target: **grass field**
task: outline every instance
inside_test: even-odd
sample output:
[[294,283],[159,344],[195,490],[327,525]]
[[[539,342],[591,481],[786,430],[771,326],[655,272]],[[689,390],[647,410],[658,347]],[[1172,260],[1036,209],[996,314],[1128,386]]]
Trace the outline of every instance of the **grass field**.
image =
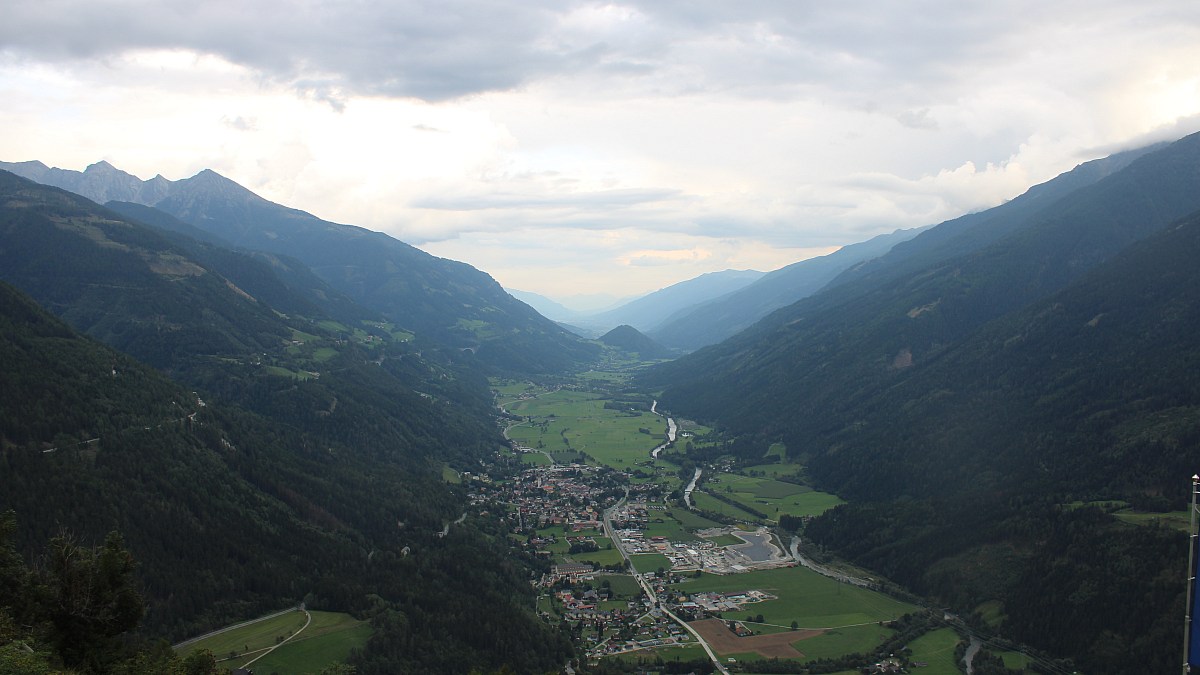
[[551,458],[540,452],[530,452],[521,454],[521,461],[525,464],[540,466],[545,465],[549,465],[552,463]]
[[[282,674],[318,672],[328,666],[344,662],[352,648],[364,646],[371,633],[370,625],[343,613],[311,611],[312,620],[308,627],[291,641],[255,663],[254,670],[265,673],[278,672]],[[225,659],[220,665],[231,669],[239,666],[304,626],[306,618],[303,612],[296,610],[276,617],[231,630],[185,646],[179,651],[184,654],[206,648],[219,659]],[[238,654],[234,659],[227,658],[234,653]]]
[[[771,520],[778,520],[779,515],[786,514],[795,516],[818,515],[844,501],[829,493],[818,492],[809,487],[764,477],[725,473],[715,476],[717,482],[709,482],[706,487],[748,507],[767,514]],[[735,517],[746,518],[739,509],[725,505],[723,509],[714,506],[710,508],[708,500],[698,499],[698,504],[703,508],[717,511]]]
[[750,572],[743,574],[722,576],[705,574],[698,578],[675,585],[676,589],[684,593],[703,591],[733,592],[757,589],[776,595],[778,599],[747,605],[742,613],[763,614],[765,623],[787,626],[795,620],[801,628],[837,628],[894,619],[917,608],[871,590],[840,583],[801,567]]
[[[622,559],[620,553],[615,549],[608,549],[604,548],[604,543],[600,543],[601,549],[594,552],[571,554],[568,556],[578,562],[593,563],[602,566],[621,563]],[[609,541],[605,538],[604,542]]]
[[608,575],[597,575],[595,581],[598,586],[605,580],[609,581],[611,590],[614,595],[619,598],[635,598],[640,596],[641,592],[641,588],[638,584],[630,575],[622,574],[612,574]]
[[783,499],[779,505],[779,513],[784,513],[795,516],[818,515],[844,502],[841,498],[829,493],[814,491],[810,491]]
[[912,651],[910,659],[917,662],[924,662],[929,665],[920,668],[921,675],[957,675],[961,673],[955,662],[955,648],[961,639],[952,628],[943,628],[928,633],[913,641],[909,646]]
[[697,490],[692,493],[692,498],[697,507],[704,510],[722,514],[729,517],[734,518],[754,521],[759,519],[756,516],[747,512],[742,509],[719,500],[707,493]]
[[629,663],[640,664],[652,669],[653,665],[660,659],[665,662],[679,661],[684,662],[700,659],[708,659],[707,653],[697,644],[693,643],[679,646],[663,647],[655,649],[643,650],[607,657]]
[[[508,401],[502,397],[501,401],[509,412],[533,418],[533,424],[522,424],[509,429],[510,438],[528,447],[555,452],[572,451],[585,452],[599,463],[616,467],[625,467],[648,458],[649,451],[662,441],[666,423],[660,417],[647,413],[634,413],[604,408],[605,398],[598,394],[566,390],[543,393],[536,398]],[[643,433],[638,429],[649,429],[651,434]]]
[[666,516],[675,519],[685,530],[692,531],[717,527],[722,527],[721,523],[710,520],[683,508],[678,508],[666,512]]
[[723,534],[718,536],[705,538],[710,541],[711,541],[718,546],[733,546],[745,544],[745,541],[731,534]]
[[997,652],[1003,661],[1006,668],[1014,670],[1024,670],[1028,668],[1030,664],[1030,659],[1023,653],[1012,651]]
[[999,626],[1005,618],[1003,610],[1003,604],[998,601],[989,601],[976,606],[975,611],[979,613],[986,624],[994,628]]
[[370,623],[358,621],[345,614],[325,612],[312,612],[313,622],[307,629],[294,639],[253,664],[253,671],[260,673],[279,673],[283,675],[317,673],[329,666],[345,662],[352,649],[364,647],[371,634]]
[[894,634],[894,630],[875,624],[860,625],[827,631],[823,634],[803,641],[795,646],[805,655],[805,661],[823,658],[833,658],[853,653],[870,652]]
[[1140,512],[1129,509],[1124,509],[1112,514],[1117,518],[1125,522],[1137,525],[1159,525],[1187,532],[1190,528],[1190,514],[1186,511],[1180,511],[1159,513],[1151,512]]
[[661,566],[664,570],[668,570],[672,567],[669,560],[665,555],[654,553],[656,554],[641,554],[629,556],[632,564],[639,573],[654,572]]
[[188,653],[202,649],[208,649],[219,659],[227,657],[232,653],[242,654],[267,648],[276,644],[277,638],[289,635],[302,627],[306,619],[303,612],[296,610],[282,615],[225,632],[185,646],[181,651]]
[[645,537],[664,536],[670,541],[699,541],[700,538],[694,535],[684,528],[680,522],[673,518],[664,515],[662,523],[654,522],[649,522],[643,531]]

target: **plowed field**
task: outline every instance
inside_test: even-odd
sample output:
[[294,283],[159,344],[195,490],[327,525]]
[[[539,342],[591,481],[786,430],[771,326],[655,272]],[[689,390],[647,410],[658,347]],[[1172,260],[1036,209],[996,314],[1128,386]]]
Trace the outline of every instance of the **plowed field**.
[[804,655],[794,647],[792,643],[822,634],[821,630],[802,630],[744,637],[735,636],[726,626],[725,621],[718,619],[706,619],[689,623],[709,644],[719,654],[755,652],[766,658],[800,658]]

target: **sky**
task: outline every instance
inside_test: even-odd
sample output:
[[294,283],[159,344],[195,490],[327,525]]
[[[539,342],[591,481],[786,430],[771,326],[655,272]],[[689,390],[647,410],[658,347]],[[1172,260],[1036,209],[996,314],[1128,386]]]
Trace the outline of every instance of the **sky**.
[[80,170],[101,159],[144,179],[159,174],[176,181],[209,167],[269,199],[335,221],[383,231],[436,255],[468,262],[510,287],[560,299],[641,294],[711,271],[746,268],[767,271],[893,230],[930,224],[999,204],[1085,160],[1200,130],[1200,3],[1190,0],[1005,0],[815,1],[639,0],[609,3],[566,0],[345,0],[162,0],[0,0],[0,158]]

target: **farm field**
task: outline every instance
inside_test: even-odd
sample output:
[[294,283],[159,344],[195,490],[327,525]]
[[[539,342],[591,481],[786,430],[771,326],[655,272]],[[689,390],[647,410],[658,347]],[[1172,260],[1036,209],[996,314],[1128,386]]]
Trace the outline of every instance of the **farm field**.
[[664,647],[639,651],[618,655],[611,658],[630,663],[639,664],[651,668],[660,659],[665,662],[680,661],[684,662],[699,659],[708,659],[706,652],[697,644],[692,644]]
[[801,629],[839,629],[894,619],[918,608],[877,592],[837,582],[801,567],[757,571],[734,575],[704,575],[672,586],[676,591],[687,594],[703,591],[734,592],[756,589],[776,595],[779,599],[753,603],[745,606],[746,613],[763,615],[765,623],[788,627],[795,620]]
[[738,507],[719,500],[708,493],[698,490],[692,493],[692,498],[697,508],[702,510],[720,514],[728,517],[742,520],[753,521],[758,520],[756,516]]
[[[837,495],[815,491],[810,487],[763,477],[726,473],[720,473],[715,477],[717,482],[710,481],[705,487],[750,508],[767,514],[771,520],[777,521],[780,515],[785,514],[794,516],[817,515],[843,502]],[[718,512],[737,517],[738,510],[725,504],[727,511],[713,508]],[[788,476],[795,471],[782,473]]]
[[913,641],[909,646],[912,651],[909,660],[929,664],[921,667],[921,673],[931,675],[957,675],[961,672],[955,662],[955,648],[961,639],[952,628],[943,628],[925,634]]
[[654,572],[660,567],[668,571],[671,567],[670,560],[664,555],[655,553],[653,554],[637,554],[629,556],[632,564],[639,573]]
[[[528,447],[551,452],[574,451],[588,453],[597,463],[615,467],[624,467],[648,459],[649,453],[664,438],[666,423],[662,418],[651,413],[621,411],[603,407],[607,399],[598,394],[567,390],[542,393],[536,398],[507,401],[503,396],[500,401],[510,413],[532,418],[532,422],[521,423],[509,428],[509,438]],[[650,430],[650,434],[642,433],[640,429]]]
[[713,528],[722,526],[722,524],[708,519],[685,508],[675,508],[666,512],[666,516],[674,519],[686,530],[692,532],[699,530]]
[[875,624],[839,628],[827,631],[803,642],[804,661],[825,658],[834,658],[847,654],[869,652],[894,634],[894,630]]

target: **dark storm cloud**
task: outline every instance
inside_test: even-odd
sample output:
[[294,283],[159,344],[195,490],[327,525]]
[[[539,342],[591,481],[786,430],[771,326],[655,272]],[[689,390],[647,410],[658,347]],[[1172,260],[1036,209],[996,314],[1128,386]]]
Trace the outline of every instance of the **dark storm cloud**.
[[397,2],[179,2],[133,3],[102,1],[13,3],[0,26],[0,48],[15,56],[57,61],[100,60],[133,49],[185,49],[219,56],[316,95],[363,94],[442,100],[480,92],[515,88],[535,76],[586,65],[596,58],[596,49],[579,49],[539,42],[557,19],[548,7],[563,8],[563,3],[495,3],[448,0],[409,0]]
[[916,111],[929,105],[930,90],[946,83],[960,82],[977,69],[1011,59],[1016,51],[1040,48],[1030,37],[1039,29],[1086,17],[1087,25],[1135,26],[1139,17],[1180,14],[1179,21],[1195,21],[1197,10],[1164,0],[1144,4],[1017,0],[989,5],[946,0],[820,2],[788,0],[735,3],[724,0],[633,0],[619,5],[566,0],[412,0],[348,2],[274,0],[129,2],[116,0],[11,2],[0,25],[0,48],[12,57],[74,62],[101,60],[134,49],[183,49],[220,56],[310,96],[334,102],[353,95],[411,97],[437,102],[490,91],[513,90],[548,77],[610,80],[659,94],[732,92],[741,96],[786,99],[804,97],[819,88],[825,98],[858,98],[866,107],[882,96]]
[[599,76],[644,81],[657,90],[684,93],[707,90],[739,91],[754,96],[794,96],[803,86],[903,87],[919,78],[936,78],[965,59],[1004,58],[997,40],[1018,22],[1039,19],[1039,2],[1015,12],[1011,3],[991,12],[943,0],[919,3],[818,3],[794,1],[745,3],[642,0],[623,6],[580,2],[444,0],[406,0],[383,2],[205,1],[132,2],[52,0],[11,4],[0,27],[0,48],[14,55],[61,61],[104,59],[131,49],[184,49],[217,55],[318,98],[363,95],[414,97],[434,101],[515,88],[547,76]]

